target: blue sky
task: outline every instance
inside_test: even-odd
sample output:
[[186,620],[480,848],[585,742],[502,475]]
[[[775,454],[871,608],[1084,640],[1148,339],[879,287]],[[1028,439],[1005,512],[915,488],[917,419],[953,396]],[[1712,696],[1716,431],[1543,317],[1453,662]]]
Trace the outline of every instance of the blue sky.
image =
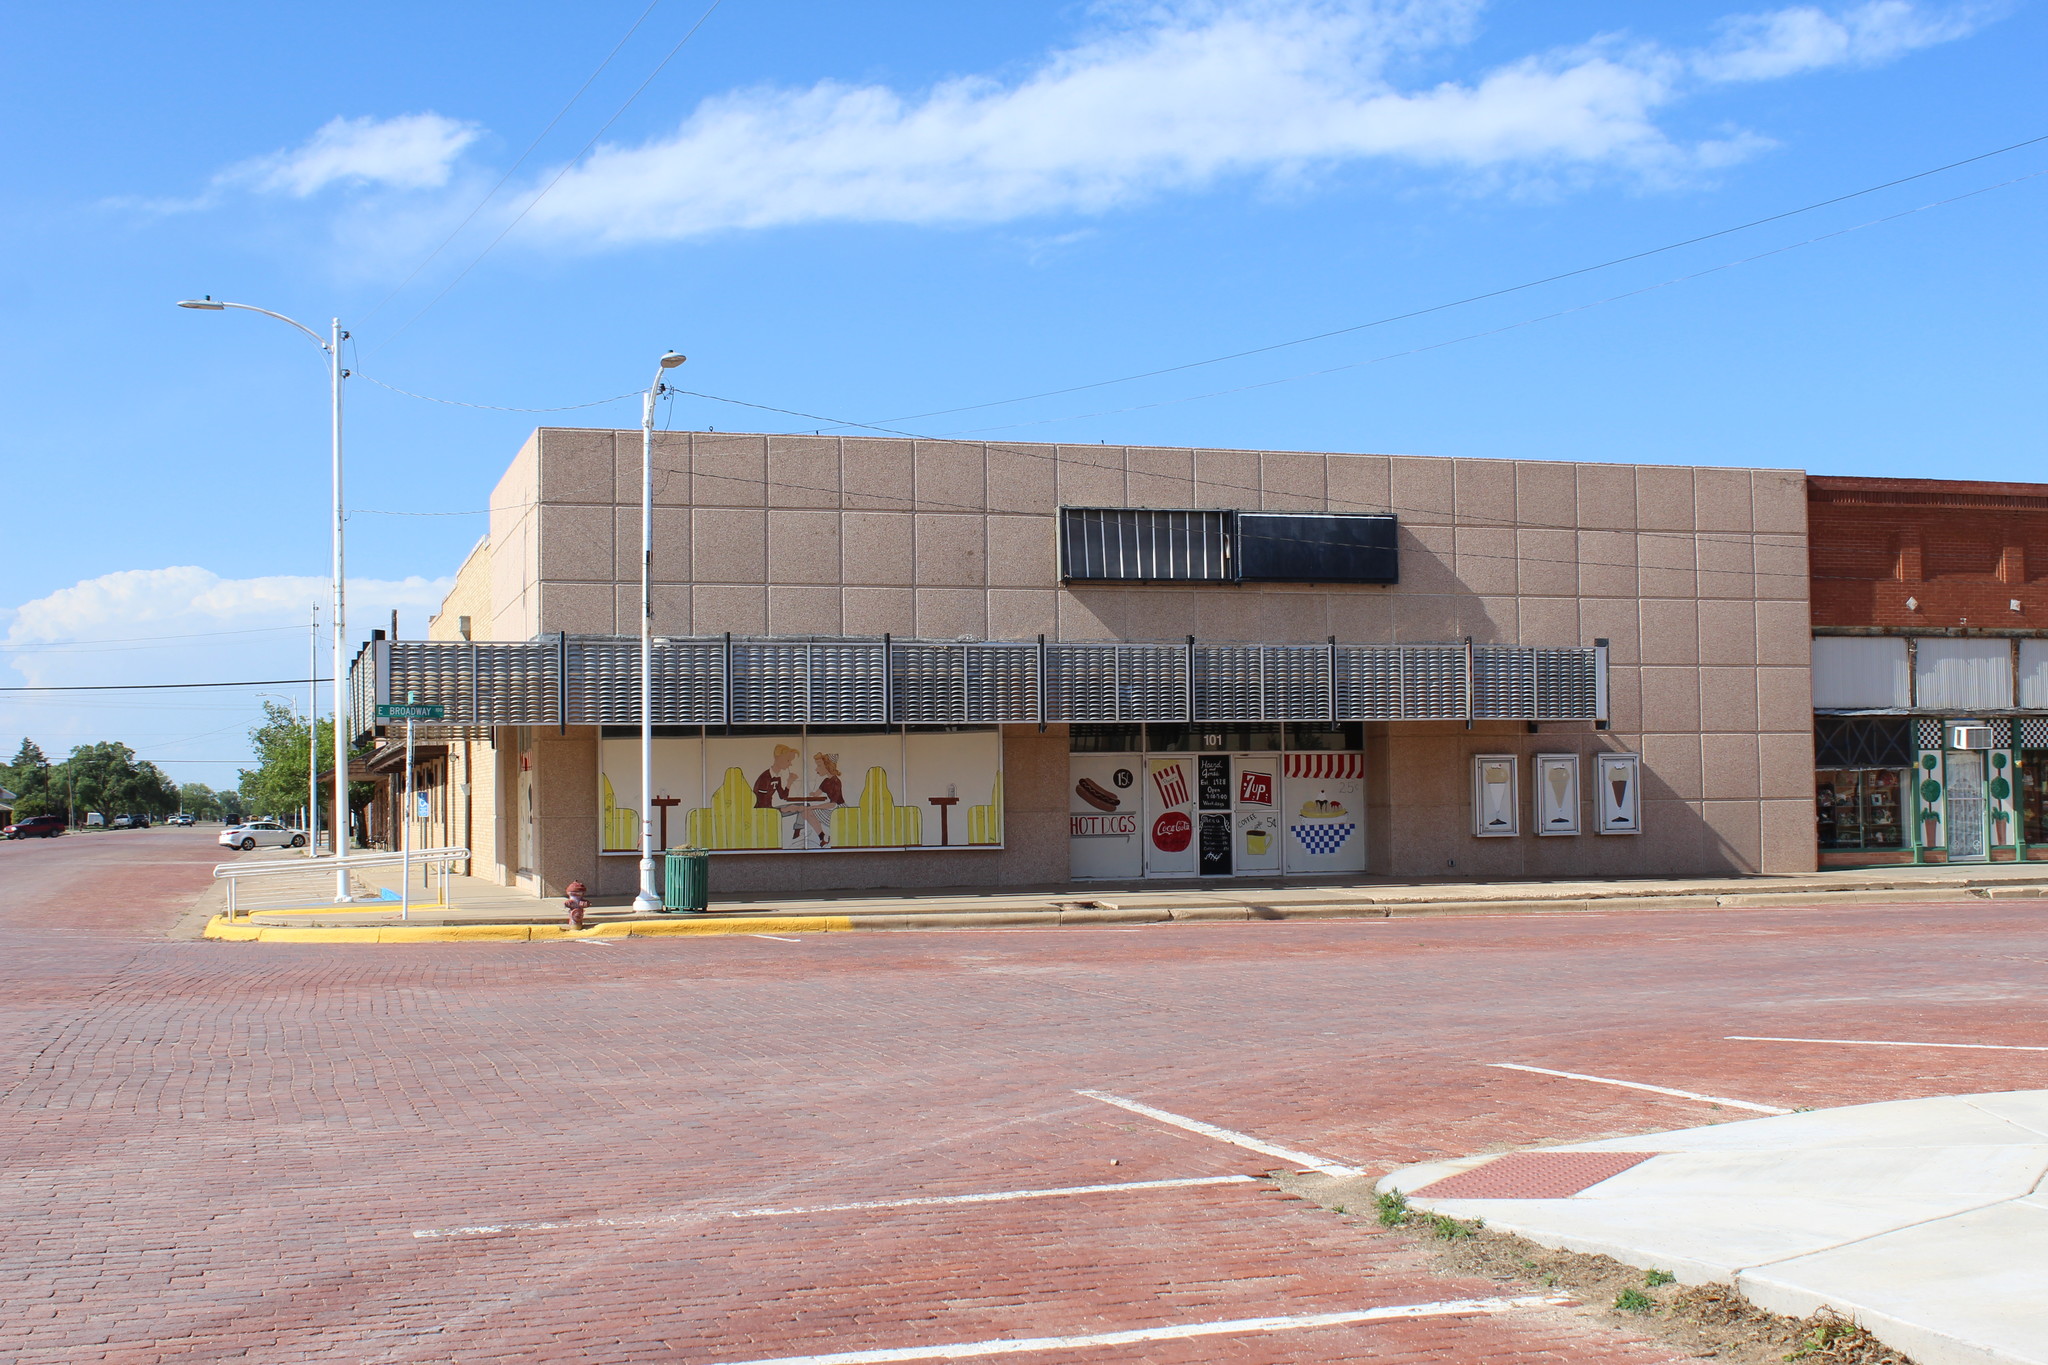
[[[7,325],[0,333],[10,554],[0,581],[0,683],[280,678],[304,671],[304,608],[325,592],[325,372],[313,345],[266,318],[175,310],[173,300],[205,292],[352,328],[350,551],[356,638],[397,608],[410,634],[478,534],[487,490],[532,424],[635,424],[632,402],[543,417],[424,403],[368,383],[508,408],[583,403],[638,387],[662,349],[686,350],[691,390],[909,431],[1018,439],[1790,466],[1831,473],[2040,478],[2043,177],[1986,189],[2048,168],[2048,142],[1675,252],[1412,320],[1130,383],[932,417],[911,416],[1085,384],[1348,327],[1704,234],[2048,133],[2038,73],[2048,34],[2040,3],[1665,4],[1298,0],[972,6],[721,0],[583,4],[15,7],[4,55]],[[255,702],[181,693],[162,699],[0,696],[0,746],[122,737],[184,779],[230,782]],[[810,431],[819,423],[691,397],[673,403],[673,426]]]

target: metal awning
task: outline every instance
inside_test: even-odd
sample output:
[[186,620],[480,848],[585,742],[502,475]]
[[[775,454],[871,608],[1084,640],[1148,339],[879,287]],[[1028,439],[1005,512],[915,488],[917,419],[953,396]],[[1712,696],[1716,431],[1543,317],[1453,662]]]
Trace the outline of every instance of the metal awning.
[[[653,723],[660,725],[757,725],[1479,720],[1591,721],[1607,719],[1605,646],[1549,648],[1479,644],[1264,644],[933,641],[868,638],[765,639],[723,636],[659,640],[653,648]],[[521,643],[379,640],[363,648],[352,667],[355,734],[372,731],[375,705],[410,696],[446,707],[445,722],[419,725],[418,733],[439,740],[488,737],[490,727],[509,725],[623,725],[640,723],[639,643],[631,637],[558,635]]]

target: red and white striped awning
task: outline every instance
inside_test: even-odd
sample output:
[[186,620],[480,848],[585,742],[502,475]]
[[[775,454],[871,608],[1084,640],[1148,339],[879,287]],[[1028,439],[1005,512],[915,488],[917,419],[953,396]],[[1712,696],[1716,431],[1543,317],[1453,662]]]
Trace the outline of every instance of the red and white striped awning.
[[1288,753],[1284,759],[1284,769],[1286,777],[1319,780],[1359,779],[1364,776],[1363,754],[1355,752]]

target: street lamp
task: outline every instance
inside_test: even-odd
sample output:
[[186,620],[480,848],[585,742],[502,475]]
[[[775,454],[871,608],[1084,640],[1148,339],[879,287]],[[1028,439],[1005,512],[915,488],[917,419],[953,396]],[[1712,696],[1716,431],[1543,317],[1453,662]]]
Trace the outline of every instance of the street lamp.
[[656,400],[664,390],[663,375],[686,361],[686,356],[671,350],[660,358],[654,380],[643,396],[643,448],[641,606],[641,856],[639,864],[639,888],[632,906],[637,913],[652,913],[662,908],[655,888],[652,808],[653,767],[651,566],[653,541],[653,440]]
[[340,343],[350,335],[339,327],[339,319],[332,319],[328,339],[286,315],[250,305],[205,299],[179,301],[178,307],[206,311],[239,310],[259,313],[291,325],[312,339],[329,356],[331,407],[332,519],[331,523],[333,616],[332,635],[335,772],[331,840],[336,858],[335,902],[352,900],[344,858],[348,844],[347,761],[344,734],[350,712],[345,649],[342,433],[343,380],[349,373],[341,366]]

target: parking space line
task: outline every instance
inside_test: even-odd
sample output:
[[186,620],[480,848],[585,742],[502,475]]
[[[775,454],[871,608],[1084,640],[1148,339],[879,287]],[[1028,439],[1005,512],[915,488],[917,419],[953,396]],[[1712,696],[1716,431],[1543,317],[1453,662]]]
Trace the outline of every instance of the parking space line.
[[871,1209],[958,1205],[1087,1194],[1192,1187],[1234,1183],[1251,1183],[1255,1178],[1245,1175],[1218,1176],[1168,1179],[949,1196],[938,1196],[790,1208],[760,1208],[736,1211],[730,1216],[739,1217],[781,1216]]
[[1928,1048],[1978,1050],[2002,1050],[2048,1052],[2048,1046],[1956,1043],[1878,1040],[1862,1040],[1745,1036],[1725,1036],[1724,1041],[1752,1041],[1910,1048]]
[[597,1228],[629,1228],[709,1221],[724,1217],[743,1218],[788,1216],[848,1211],[979,1204],[1078,1195],[1192,1187],[1253,1182],[1253,1176],[1227,1175],[1017,1190],[946,1196],[929,1196],[815,1206],[689,1212],[630,1219],[606,1218],[476,1225],[413,1230],[416,1239]]
[[767,934],[753,934],[748,936],[764,939],[770,939],[775,941],[792,942],[802,943],[804,940],[800,938]]
[[1576,1300],[1558,1294],[1509,1298],[1491,1298],[1399,1305],[1353,1311],[1253,1318],[1204,1323],[1171,1325],[1073,1336],[1013,1338],[909,1348],[890,1348],[730,1362],[726,1365],[891,1365],[895,1362],[973,1359],[1038,1351],[1067,1350],[1226,1335],[1236,1335],[1341,1326],[1382,1321],[1489,1314],[1572,1305]]
[[1263,1141],[1247,1134],[1176,1114],[1105,1092],[1083,1089],[1076,1093],[1197,1134],[1285,1160],[1304,1169],[1335,1177],[1348,1177],[1363,1174],[1361,1169],[1333,1162],[1326,1159]]
[[1493,1067],[1625,1088],[1773,1115],[1791,1114],[1790,1109],[1667,1087],[1524,1065],[1505,1063],[1485,1064]]

